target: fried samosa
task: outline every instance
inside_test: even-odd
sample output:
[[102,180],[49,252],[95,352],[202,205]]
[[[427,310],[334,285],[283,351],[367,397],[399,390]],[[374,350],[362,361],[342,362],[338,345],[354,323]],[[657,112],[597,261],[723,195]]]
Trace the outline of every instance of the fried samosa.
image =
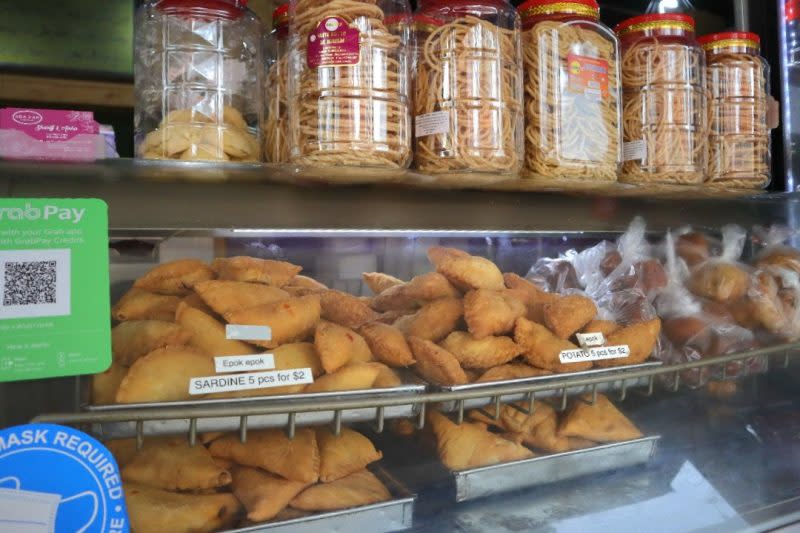
[[320,457],[314,430],[307,428],[296,429],[295,437],[291,440],[282,429],[253,430],[249,432],[246,443],[241,442],[238,435],[230,434],[212,442],[208,448],[213,456],[232,460],[241,465],[260,468],[291,480],[306,483],[314,483],[319,479],[320,467]]
[[468,255],[464,256],[448,255],[436,261],[436,271],[444,276],[457,288],[463,291],[467,291],[475,289],[500,290],[505,287],[502,273],[494,263],[482,257]]
[[632,325],[618,330],[607,337],[606,342],[607,346],[628,346],[630,353],[627,358],[611,359],[596,361],[595,366],[603,368],[643,363],[648,359],[655,349],[661,330],[661,320],[657,318],[651,320]]
[[501,381],[534,377],[538,377],[552,375],[551,371],[546,370],[534,367],[524,363],[511,363],[490,368],[475,381],[479,383],[486,382]]
[[399,329],[389,325],[378,322],[370,322],[362,326],[358,331],[368,345],[376,359],[385,364],[392,367],[407,367],[414,364],[415,360],[403,333]]
[[290,506],[297,509],[309,511],[329,511],[350,508],[378,503],[391,499],[391,494],[375,475],[365,469],[332,482],[314,485],[305,490],[291,501]]
[[340,291],[333,290],[329,290],[321,293],[322,318],[345,327],[355,329],[368,322],[375,320],[378,314],[365,303],[357,297]]
[[190,293],[196,283],[213,279],[215,275],[211,268],[202,261],[194,259],[183,259],[159,265],[135,281],[134,288],[165,295],[184,296]]
[[301,341],[310,336],[320,318],[320,299],[318,295],[308,295],[236,311],[225,313],[225,319],[231,324],[255,325],[270,326],[272,336],[270,340],[255,340],[251,343],[268,348],[274,348],[283,344]]
[[568,339],[596,317],[597,313],[597,308],[593,300],[587,297],[578,295],[568,295],[544,306],[544,323],[559,339]]
[[440,345],[455,356],[459,361],[462,367],[474,369],[486,369],[505,364],[524,352],[524,348],[520,347],[510,337],[497,337],[491,336],[476,340],[471,334],[464,332],[452,332]]
[[260,469],[243,466],[234,466],[231,473],[233,478],[232,488],[234,496],[244,505],[249,520],[256,523],[270,520],[274,518],[290,504],[288,503],[311,484],[308,483],[288,480]]
[[220,280],[258,283],[277,287],[281,287],[288,284],[302,271],[302,267],[287,262],[274,260],[262,259],[244,256],[215,259],[211,265]]
[[464,312],[462,300],[454,298],[442,298],[431,302],[425,305],[416,313],[400,318],[394,325],[407,336],[411,336],[437,342],[444,338],[458,327]]
[[465,384],[469,381],[457,358],[451,353],[430,341],[415,337],[409,337],[408,341],[416,361],[414,368],[417,373],[432,384],[444,386]]
[[575,399],[561,420],[558,430],[558,437],[575,437],[602,443],[625,441],[641,438],[642,434],[625,415],[618,410],[605,395],[598,394],[594,405],[589,404],[592,395],[588,394]]
[[375,295],[380,294],[390,288],[395,286],[404,284],[404,281],[384,273],[374,272],[367,273],[363,273],[362,278],[365,283]]
[[357,363],[343,367],[334,373],[325,375],[306,387],[305,392],[310,393],[333,392],[368,389],[372,388],[374,383],[384,366],[378,363]]
[[439,412],[430,410],[427,417],[437,441],[437,447],[440,458],[445,465],[452,470],[461,470],[530,458],[535,455],[525,447],[505,439],[488,431],[483,425],[467,422],[457,425]]
[[231,484],[231,473],[216,464],[208,450],[202,445],[190,446],[185,438],[150,438],[145,441],[143,446],[122,469],[122,479],[126,482],[130,482],[166,490],[177,490],[182,491],[212,489]]
[[482,339],[486,337],[497,335],[503,335],[513,330],[517,319],[526,315],[527,309],[524,304],[509,293],[504,291],[476,290],[467,293],[464,299],[464,315],[469,331],[475,339]]
[[180,297],[157,294],[136,288],[131,288],[112,308],[112,318],[119,321],[144,320],[154,320],[170,322],[174,320],[175,311],[180,301]]
[[278,288],[266,285],[234,281],[223,281],[215,280],[196,284],[195,290],[205,303],[221,316],[225,316],[226,314],[289,299],[289,293]]
[[523,354],[528,363],[534,366],[558,373],[574,372],[587,370],[592,367],[592,361],[587,361],[565,364],[560,362],[560,355],[562,351],[579,349],[575,345],[568,341],[558,338],[544,326],[535,322],[522,318],[517,323],[514,334],[515,342],[520,345],[526,350]]
[[213,358],[193,348],[183,346],[160,348],[138,359],[130,368],[128,373],[120,384],[116,399],[117,403],[161,402],[187,400],[193,397],[189,392],[190,378],[211,376],[215,374]]
[[211,316],[182,302],[176,310],[176,322],[186,330],[190,332],[189,345],[213,357],[220,356],[229,356],[253,354],[258,352],[252,346],[241,341],[227,339],[225,326]]
[[116,402],[116,396],[120,385],[128,372],[128,368],[112,361],[111,366],[105,371],[92,376],[92,387],[91,396],[93,405],[108,405]]
[[321,461],[320,474],[320,481],[325,483],[337,480],[364,469],[370,464],[382,458],[382,453],[376,449],[371,441],[363,435],[351,429],[343,427],[339,436],[335,436],[328,428],[316,428],[316,435],[319,448]]
[[321,319],[317,324],[314,336],[314,343],[321,360],[323,367],[327,373],[332,373],[352,362],[368,362],[372,360],[372,353],[365,339],[351,329]]
[[140,357],[156,349],[170,345],[182,345],[188,342],[193,333],[174,323],[154,320],[133,320],[120,323],[112,329],[112,352],[114,361],[124,366],[130,366]]
[[133,483],[126,483],[124,487],[125,491],[125,498],[131,529],[137,533],[210,533],[233,526],[242,506],[233,494],[226,493],[202,495],[174,493]]

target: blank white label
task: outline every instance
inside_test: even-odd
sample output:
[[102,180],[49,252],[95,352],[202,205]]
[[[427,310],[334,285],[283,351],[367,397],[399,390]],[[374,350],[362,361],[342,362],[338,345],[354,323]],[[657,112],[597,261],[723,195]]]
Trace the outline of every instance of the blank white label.
[[438,111],[420,115],[415,118],[415,137],[422,137],[437,134],[446,134],[450,133],[450,116],[448,111]]
[[271,370],[275,368],[274,358],[273,354],[257,354],[255,355],[233,356],[219,356],[214,358],[215,362],[215,368],[217,373],[228,373],[263,370]]
[[629,357],[630,351],[627,345],[620,346],[598,347],[586,349],[567,350],[560,353],[560,363],[565,364],[578,363],[582,362],[625,358]]
[[580,346],[584,348],[601,346],[605,343],[605,339],[603,333],[577,333],[576,336],[578,340]]
[[623,143],[623,161],[644,161],[647,157],[647,143],[643,140],[627,142]]
[[226,338],[229,340],[256,341],[267,341],[271,340],[271,329],[267,326],[237,325],[226,325]]
[[289,370],[278,370],[272,371],[191,378],[189,384],[189,395],[199,395],[246,390],[262,389],[313,383],[313,374],[309,367]]

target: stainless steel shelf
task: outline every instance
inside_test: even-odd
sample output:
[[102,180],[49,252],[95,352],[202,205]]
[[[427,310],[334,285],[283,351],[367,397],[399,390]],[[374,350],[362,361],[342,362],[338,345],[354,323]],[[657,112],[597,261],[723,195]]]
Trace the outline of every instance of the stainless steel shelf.
[[[383,432],[387,409],[398,406],[415,406],[418,427],[423,428],[425,421],[425,410],[431,404],[453,403],[456,421],[464,420],[467,400],[488,399],[484,404],[494,406],[486,414],[496,419],[500,416],[500,407],[505,402],[504,397],[524,396],[523,411],[530,413],[536,398],[555,396],[561,410],[565,409],[569,397],[587,392],[594,397],[600,389],[608,390],[608,384],[616,384],[619,400],[624,400],[633,387],[648,396],[653,394],[657,380],[667,388],[676,392],[680,389],[684,372],[701,368],[719,369],[721,379],[727,379],[726,370],[730,363],[760,358],[765,362],[764,368],[777,364],[788,367],[791,359],[800,356],[800,342],[794,343],[669,366],[647,366],[634,370],[621,370],[594,375],[560,376],[546,381],[507,383],[467,390],[385,395],[368,393],[331,395],[322,400],[316,397],[304,398],[300,395],[285,401],[257,400],[245,402],[236,401],[196,402],[190,405],[162,405],[150,407],[111,407],[103,410],[71,413],[46,414],[36,417],[35,422],[77,425],[93,425],[129,423],[129,434],[115,434],[116,439],[123,436],[135,437],[140,444],[146,435],[145,423],[149,421],[187,421],[189,442],[194,443],[201,425],[203,431],[231,430],[228,424],[218,429],[207,423],[209,419],[224,420],[236,419],[242,440],[246,439],[250,418],[272,415],[287,415],[286,429],[291,436],[294,432],[301,413],[333,412],[333,430],[338,434],[347,411],[360,411],[359,422],[372,422],[377,432]],[[743,365],[741,373],[736,377],[745,377],[749,371],[749,365]],[[371,420],[363,416],[364,409],[374,409]]]
[[[339,230],[532,233],[553,232],[617,232],[625,229],[635,215],[646,215],[650,229],[660,231],[683,224],[716,229],[733,221],[746,227],[768,223],[787,223],[790,212],[800,212],[800,194],[769,194],[734,198],[704,194],[694,199],[690,193],[659,198],[632,197],[586,191],[578,193],[441,190],[384,185],[360,186],[289,185],[275,182],[290,180],[283,171],[263,165],[211,166],[207,164],[181,165],[140,164],[130,160],[115,160],[93,164],[72,165],[12,162],[0,162],[0,190],[13,197],[96,197],[105,200],[110,206],[110,226],[117,230],[205,230],[252,229],[331,232]],[[191,175],[195,181],[179,181]]]

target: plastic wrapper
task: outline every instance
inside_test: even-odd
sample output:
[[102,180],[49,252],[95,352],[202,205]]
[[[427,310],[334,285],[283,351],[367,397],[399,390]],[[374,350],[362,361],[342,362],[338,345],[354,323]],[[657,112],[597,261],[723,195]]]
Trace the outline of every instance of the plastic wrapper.
[[688,287],[696,295],[726,305],[731,304],[746,295],[750,282],[750,273],[747,266],[739,262],[746,240],[746,233],[744,229],[735,225],[728,225],[722,228],[722,251],[719,257],[712,258],[696,266],[692,271],[687,283]]

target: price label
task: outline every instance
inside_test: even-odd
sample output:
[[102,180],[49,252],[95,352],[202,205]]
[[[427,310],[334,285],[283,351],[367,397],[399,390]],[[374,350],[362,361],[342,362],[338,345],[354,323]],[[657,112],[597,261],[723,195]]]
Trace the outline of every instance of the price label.
[[595,347],[601,346],[605,344],[605,336],[601,333],[577,333],[576,336],[578,340],[580,346],[584,348]]
[[224,356],[214,357],[216,373],[230,373],[246,371],[267,370],[275,369],[274,354],[259,354],[257,355],[233,356]]
[[313,375],[310,367],[297,369],[225,375],[221,376],[197,377],[189,380],[189,395],[200,395],[247,390],[261,389],[314,383]]
[[566,364],[583,362],[626,358],[630,356],[630,348],[626,345],[617,346],[597,347],[585,349],[566,350],[561,352],[559,357],[562,364]]
[[226,325],[226,338],[229,340],[254,341],[267,341],[271,340],[271,329],[267,326],[239,325]]

